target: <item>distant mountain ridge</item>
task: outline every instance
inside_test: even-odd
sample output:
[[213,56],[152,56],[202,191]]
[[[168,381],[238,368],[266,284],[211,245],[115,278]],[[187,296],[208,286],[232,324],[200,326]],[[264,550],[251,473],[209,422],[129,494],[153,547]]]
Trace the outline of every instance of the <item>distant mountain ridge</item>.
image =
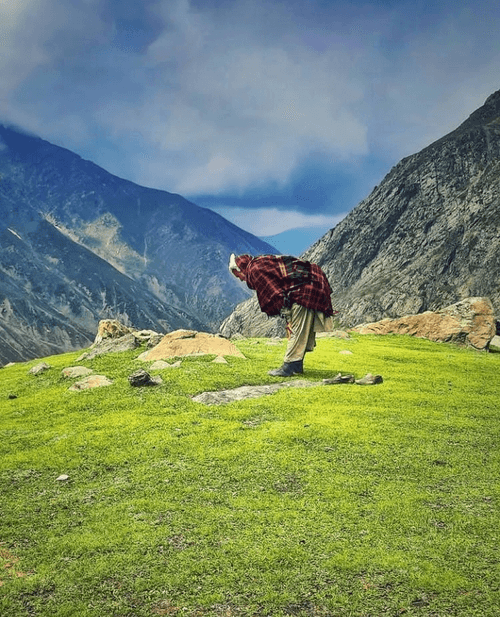
[[180,196],[163,191],[145,188],[115,176],[70,151],[0,124],[0,363],[84,347],[93,340],[99,318],[116,317],[138,328],[150,328],[164,331],[184,327],[215,331],[222,320],[248,293],[226,268],[230,252],[267,253],[277,250],[209,210],[199,207]]
[[[336,226],[309,248],[301,257],[319,264],[328,276],[333,290],[332,300],[342,324],[347,326],[439,309],[471,296],[487,296],[492,301],[498,320],[500,312],[500,91],[497,91],[477,110],[455,130],[417,153],[400,161],[374,190]],[[255,298],[239,306],[224,323],[221,330],[226,336],[238,331],[248,335],[275,334],[280,324],[259,315]]]

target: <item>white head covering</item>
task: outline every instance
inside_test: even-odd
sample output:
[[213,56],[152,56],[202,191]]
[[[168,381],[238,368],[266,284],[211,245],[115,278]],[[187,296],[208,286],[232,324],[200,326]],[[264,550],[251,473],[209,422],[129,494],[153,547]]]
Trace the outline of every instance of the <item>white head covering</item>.
[[235,257],[236,257],[234,253],[232,254],[231,254],[229,262],[229,269],[230,271],[237,270],[235,271],[240,271],[240,269],[236,263]]

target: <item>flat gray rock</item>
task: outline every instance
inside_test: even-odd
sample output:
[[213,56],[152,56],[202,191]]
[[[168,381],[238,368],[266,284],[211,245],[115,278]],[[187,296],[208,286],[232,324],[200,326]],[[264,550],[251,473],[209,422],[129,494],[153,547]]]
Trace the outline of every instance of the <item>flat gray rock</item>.
[[273,394],[279,390],[284,388],[303,387],[301,388],[322,385],[322,382],[314,382],[303,380],[296,380],[292,381],[278,383],[254,386],[243,386],[228,390],[209,392],[205,392],[193,397],[193,401],[209,405],[214,405],[227,404],[236,401],[260,397]]
[[333,378],[325,379],[321,381],[311,381],[300,379],[272,384],[249,386],[243,386],[232,389],[218,391],[204,392],[191,398],[193,401],[207,405],[219,405],[247,399],[251,399],[273,394],[281,389],[288,388],[305,388],[321,386],[329,386],[339,384],[350,384],[355,383],[361,385],[378,384],[383,382],[383,378],[379,375],[375,375],[367,374],[364,378],[355,381],[354,375],[348,375],[342,376],[340,373]]

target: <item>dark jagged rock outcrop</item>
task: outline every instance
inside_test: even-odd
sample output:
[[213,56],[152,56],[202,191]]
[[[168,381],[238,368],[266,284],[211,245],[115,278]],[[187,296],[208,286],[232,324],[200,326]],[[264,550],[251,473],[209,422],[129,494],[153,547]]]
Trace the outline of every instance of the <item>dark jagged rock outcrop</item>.
[[[333,305],[340,312],[339,319],[343,327],[439,309],[468,297],[485,296],[491,299],[498,319],[500,312],[500,287],[498,280],[500,267],[500,94],[498,90],[457,129],[416,154],[403,159],[365,199],[344,219],[304,253],[302,257],[319,264],[328,276],[333,290]],[[254,330],[241,329],[246,336],[261,335],[272,326],[264,315],[257,318],[258,306],[253,299],[239,306],[224,323],[221,330],[226,336],[238,331],[251,315]]]

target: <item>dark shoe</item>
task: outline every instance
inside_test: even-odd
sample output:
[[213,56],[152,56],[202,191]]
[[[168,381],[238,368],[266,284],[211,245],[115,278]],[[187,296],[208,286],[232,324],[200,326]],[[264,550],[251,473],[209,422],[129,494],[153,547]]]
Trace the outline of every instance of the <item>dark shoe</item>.
[[378,384],[383,382],[383,379],[381,375],[373,375],[369,373],[364,377],[355,381],[356,384],[361,385],[371,385]]
[[328,385],[338,384],[345,383],[354,383],[355,380],[354,375],[350,374],[342,376],[339,372],[334,378],[323,379],[322,382],[323,384]]
[[295,374],[303,374],[303,360],[287,363],[285,362],[280,368],[269,371],[268,374],[272,376],[279,376],[286,377],[291,376]]

